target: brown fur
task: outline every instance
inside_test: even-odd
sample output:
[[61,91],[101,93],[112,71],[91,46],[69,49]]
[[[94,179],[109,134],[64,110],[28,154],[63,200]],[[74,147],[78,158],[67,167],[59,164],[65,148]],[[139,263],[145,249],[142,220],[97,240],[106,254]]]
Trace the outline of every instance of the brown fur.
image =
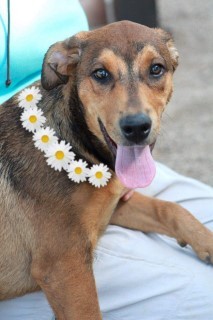
[[[203,260],[209,258],[213,263],[213,234],[205,228],[184,209],[175,204],[146,197],[135,193],[127,203],[118,200],[126,190],[114,176],[105,188],[97,189],[87,183],[75,184],[68,179],[65,172],[56,172],[47,165],[41,152],[34,147],[31,134],[23,129],[20,122],[21,109],[17,107],[16,96],[3,105],[0,110],[1,125],[0,130],[0,299],[6,299],[40,289],[44,291],[56,315],[58,320],[101,320],[101,314],[98,303],[92,269],[93,251],[100,236],[109,222],[122,226],[148,232],[159,232],[176,238],[181,244],[189,243]],[[41,90],[43,97],[39,105],[48,120],[48,124],[55,130],[59,138],[71,143],[77,156],[87,160],[90,164],[104,162],[114,171],[115,156],[105,140],[100,125],[100,120],[113,140],[118,144],[126,144],[119,127],[119,121],[123,116],[136,114],[140,112],[148,114],[152,120],[152,130],[145,143],[153,146],[159,132],[161,115],[172,93],[172,75],[178,63],[178,56],[171,37],[163,31],[128,22],[119,22],[91,32],[83,32],[71,38],[52,46],[44,59]],[[112,75],[111,81],[106,85],[98,83],[91,74],[97,68],[106,68]],[[152,63],[162,63],[167,71],[157,80],[149,77],[149,68]]]

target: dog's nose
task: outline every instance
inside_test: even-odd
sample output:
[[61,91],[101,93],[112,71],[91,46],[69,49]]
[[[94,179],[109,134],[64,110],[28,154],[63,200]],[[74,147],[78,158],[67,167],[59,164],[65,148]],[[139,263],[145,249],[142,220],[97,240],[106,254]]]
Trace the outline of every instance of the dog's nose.
[[151,130],[152,121],[151,121],[150,117],[143,113],[138,114],[134,115],[129,115],[125,117],[120,120],[120,127],[122,132],[126,139],[137,144],[143,142],[148,136]]

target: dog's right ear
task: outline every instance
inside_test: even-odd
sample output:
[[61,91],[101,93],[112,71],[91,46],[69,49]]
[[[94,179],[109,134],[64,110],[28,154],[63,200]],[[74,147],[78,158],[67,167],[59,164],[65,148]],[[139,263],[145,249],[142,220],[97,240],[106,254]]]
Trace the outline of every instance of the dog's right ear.
[[86,32],[82,32],[80,37],[79,35],[69,38],[62,42],[58,42],[50,47],[45,56],[44,59],[42,68],[41,83],[44,89],[50,90],[56,87],[61,84],[66,84],[68,81],[80,59],[81,53],[81,40]]

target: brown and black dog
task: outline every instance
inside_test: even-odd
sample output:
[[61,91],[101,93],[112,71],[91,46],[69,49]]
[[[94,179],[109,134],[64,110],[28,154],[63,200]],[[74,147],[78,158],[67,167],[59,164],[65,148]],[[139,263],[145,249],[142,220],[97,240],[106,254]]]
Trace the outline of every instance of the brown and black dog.
[[42,289],[46,295],[58,320],[101,320],[101,316],[92,269],[93,253],[99,237],[109,223],[146,232],[157,232],[176,238],[180,244],[190,244],[202,260],[208,259],[213,263],[213,235],[184,209],[175,204],[143,196],[135,192],[128,202],[118,201],[125,190],[114,174],[117,145],[148,145],[152,148],[158,135],[162,113],[172,94],[172,77],[178,63],[178,55],[171,38],[167,33],[159,29],[153,29],[134,23],[125,21],[109,25],[94,31],[80,33],[64,41],[54,44],[47,53],[44,60],[41,84],[37,83],[43,95],[39,105],[48,120],[48,125],[55,130],[59,138],[70,143],[78,157],[86,160],[91,164],[102,162],[110,167],[114,176],[106,187],[98,189],[87,183],[76,184],[67,178],[66,172],[56,172],[48,166],[42,153],[34,147],[31,134],[24,130],[20,121],[21,110],[17,106],[17,95],[0,107],[0,273],[0,299],[6,299]]

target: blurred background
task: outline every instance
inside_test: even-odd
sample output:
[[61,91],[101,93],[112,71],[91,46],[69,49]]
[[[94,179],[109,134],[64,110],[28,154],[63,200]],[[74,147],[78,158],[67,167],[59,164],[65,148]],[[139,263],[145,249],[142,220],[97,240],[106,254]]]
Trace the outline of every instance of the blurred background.
[[154,151],[154,158],[181,173],[198,179],[213,186],[213,1],[211,0],[137,0],[79,0],[84,8],[88,18],[91,29],[96,28],[114,21],[127,19],[133,21],[153,27],[160,27],[170,32],[173,36],[180,55],[179,66],[175,74],[174,81],[174,94],[164,114],[161,132]]

